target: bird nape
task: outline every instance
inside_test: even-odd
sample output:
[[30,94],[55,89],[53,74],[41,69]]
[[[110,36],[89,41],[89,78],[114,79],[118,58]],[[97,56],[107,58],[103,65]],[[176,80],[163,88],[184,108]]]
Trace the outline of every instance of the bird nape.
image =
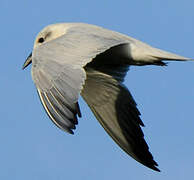
[[144,124],[140,118],[140,114],[135,101],[127,88],[123,83],[125,76],[131,65],[141,66],[146,65],[157,65],[162,66],[166,65],[166,61],[187,61],[192,59],[187,58],[152,47],[140,41],[123,34],[92,25],[81,23],[62,23],[47,26],[40,32],[36,38],[33,51],[27,59],[23,66],[23,69],[32,63],[32,78],[37,88],[41,102],[50,118],[59,128],[69,133],[73,134],[81,114],[78,103],[78,99],[80,95],[82,96],[99,122],[105,130],[122,149],[133,158],[144,165],[154,170],[159,171],[147,144],[144,139],[144,135],[141,128]]

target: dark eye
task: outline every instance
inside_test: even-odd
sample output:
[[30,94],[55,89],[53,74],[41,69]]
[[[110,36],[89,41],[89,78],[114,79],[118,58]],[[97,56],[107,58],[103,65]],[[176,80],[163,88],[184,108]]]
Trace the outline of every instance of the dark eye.
[[39,38],[38,42],[41,43],[45,42],[44,41],[44,38],[40,37],[42,38]]

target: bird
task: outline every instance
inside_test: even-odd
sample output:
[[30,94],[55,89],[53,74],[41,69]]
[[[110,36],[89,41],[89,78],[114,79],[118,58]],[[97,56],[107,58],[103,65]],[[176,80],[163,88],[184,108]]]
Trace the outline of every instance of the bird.
[[130,92],[124,84],[124,79],[128,71],[130,66],[142,66],[146,65],[167,66],[166,61],[187,61],[192,59],[181,56],[155,48],[147,44],[129,36],[91,24],[81,23],[59,23],[46,26],[43,30],[39,32],[35,40],[33,50],[27,58],[23,66],[23,70],[32,62],[31,74],[41,101],[43,106],[53,123],[61,129],[73,135],[81,113],[78,101],[80,94],[104,129],[119,146],[130,156],[143,165],[156,171],[160,171],[158,165],[154,159],[144,138],[144,134],[142,130],[144,124],[141,119],[139,110],[137,109],[137,105]]

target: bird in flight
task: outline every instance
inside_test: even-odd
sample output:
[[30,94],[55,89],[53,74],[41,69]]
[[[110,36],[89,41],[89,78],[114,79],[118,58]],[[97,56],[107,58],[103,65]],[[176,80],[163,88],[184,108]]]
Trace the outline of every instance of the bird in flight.
[[144,124],[140,118],[140,112],[138,111],[136,103],[128,89],[123,83],[125,76],[131,65],[139,66],[150,65],[164,66],[167,64],[163,61],[186,61],[190,59],[152,47],[140,41],[126,35],[96,26],[82,23],[61,23],[47,26],[39,33],[35,40],[33,51],[28,57],[22,68],[24,69],[32,62],[32,67],[31,71],[33,80],[36,86],[41,101],[48,115],[55,125],[68,133],[72,134],[78,123],[78,117],[82,117],[78,102],[79,95],[81,95],[86,102],[97,119],[105,130],[122,149],[133,158],[144,165],[156,171],[161,171],[157,168],[158,164],[154,160],[152,155],[149,151],[149,147],[144,139],[144,135],[141,128]]

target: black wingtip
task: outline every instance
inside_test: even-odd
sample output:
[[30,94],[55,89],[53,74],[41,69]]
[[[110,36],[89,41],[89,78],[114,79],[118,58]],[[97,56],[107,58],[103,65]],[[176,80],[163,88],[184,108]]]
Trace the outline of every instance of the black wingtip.
[[141,121],[140,120],[140,125],[143,127],[145,127],[144,123]]
[[82,117],[80,108],[78,102],[76,104],[76,109],[78,116],[78,117]]
[[157,161],[156,163],[153,159],[153,165],[149,165],[147,166],[153,170],[158,171],[156,172],[161,172],[160,169],[159,169],[155,166],[158,166]]
[[74,135],[74,132],[70,129],[68,129],[68,133]]
[[158,172],[161,172],[161,170],[154,166],[152,169]]

